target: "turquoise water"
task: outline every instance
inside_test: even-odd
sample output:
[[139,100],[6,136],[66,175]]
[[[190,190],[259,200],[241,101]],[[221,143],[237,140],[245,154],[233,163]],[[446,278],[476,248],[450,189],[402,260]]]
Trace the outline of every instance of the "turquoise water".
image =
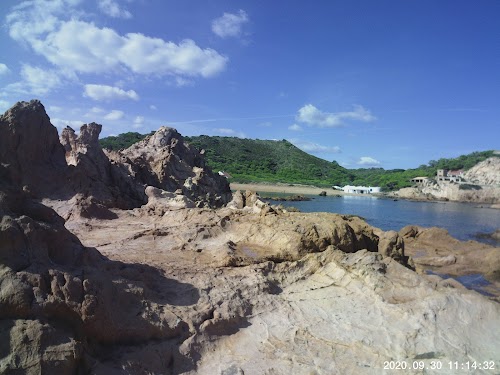
[[[406,225],[417,225],[425,227],[440,227],[446,229],[454,237],[461,240],[482,240],[475,236],[479,233],[491,233],[500,227],[500,210],[482,207],[477,204],[446,202],[422,202],[402,200],[395,200],[365,196],[355,196],[329,197],[311,196],[314,200],[295,202],[271,202],[295,207],[304,212],[328,212],[358,215],[364,218],[369,224],[384,230],[394,230],[398,231]],[[499,247],[500,243],[488,242]],[[269,196],[271,194],[263,193],[263,195]]]

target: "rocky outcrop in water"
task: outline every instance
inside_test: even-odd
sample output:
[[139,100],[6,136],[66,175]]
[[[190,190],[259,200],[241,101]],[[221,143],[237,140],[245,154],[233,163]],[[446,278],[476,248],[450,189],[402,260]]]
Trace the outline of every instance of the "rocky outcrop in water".
[[421,272],[432,271],[439,274],[457,277],[474,274],[484,276],[485,280],[484,285],[478,285],[478,290],[482,290],[500,298],[500,248],[473,241],[461,242],[450,236],[445,229],[437,228],[424,228],[416,226],[408,226],[400,230],[399,235],[404,240],[406,253],[411,256],[417,270]]

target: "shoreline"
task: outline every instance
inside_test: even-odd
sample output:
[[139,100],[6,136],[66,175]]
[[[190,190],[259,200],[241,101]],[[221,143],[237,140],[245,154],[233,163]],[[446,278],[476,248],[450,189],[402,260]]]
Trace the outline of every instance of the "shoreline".
[[322,188],[310,185],[290,184],[284,184],[274,183],[270,184],[260,183],[230,183],[230,187],[232,191],[240,190],[242,191],[249,190],[257,192],[273,193],[277,193],[295,195],[314,195],[319,196],[320,192],[326,191],[328,197],[337,195],[348,196],[380,197],[380,195],[368,194],[359,194],[347,193],[343,191],[330,188]]
[[322,191],[326,191],[328,196],[333,196],[337,195],[344,196],[369,197],[374,197],[383,199],[398,200],[403,200],[417,202],[442,203],[462,203],[474,205],[483,208],[500,209],[500,204],[496,204],[468,201],[456,201],[444,199],[436,199],[414,198],[399,197],[394,195],[390,195],[386,193],[368,194],[361,194],[347,193],[341,190],[335,190],[331,188],[322,188],[310,185],[275,183],[236,183],[230,182],[230,189],[233,191],[239,190],[244,191],[249,190],[257,192],[274,193],[280,193],[286,195],[314,195],[318,196]]

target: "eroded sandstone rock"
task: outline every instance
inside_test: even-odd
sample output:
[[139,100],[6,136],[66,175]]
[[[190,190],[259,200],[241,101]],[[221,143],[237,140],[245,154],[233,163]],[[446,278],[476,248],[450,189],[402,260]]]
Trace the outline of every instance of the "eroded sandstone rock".
[[224,177],[214,173],[206,165],[202,156],[196,149],[185,143],[181,135],[174,128],[162,127],[152,135],[124,150],[117,153],[109,153],[110,157],[124,169],[136,180],[142,182],[145,186],[149,185],[166,191],[173,192],[180,188],[185,196],[197,203],[198,206],[205,205],[219,207],[230,201],[231,195],[228,182]]
[[497,296],[500,294],[500,248],[473,241],[461,242],[450,236],[446,230],[441,228],[426,228],[415,226],[406,226],[398,232],[404,240],[405,246],[405,251],[411,256],[418,271],[422,272],[429,269],[440,274],[455,276],[461,276],[473,274],[479,274],[484,275],[491,284],[484,286],[483,290]]
[[11,181],[17,188],[22,189],[36,197],[57,195],[65,181],[64,174],[67,168],[64,155],[64,149],[59,142],[56,128],[51,123],[41,102],[36,99],[29,102],[19,102],[0,116],[0,159],[3,169],[3,179]]

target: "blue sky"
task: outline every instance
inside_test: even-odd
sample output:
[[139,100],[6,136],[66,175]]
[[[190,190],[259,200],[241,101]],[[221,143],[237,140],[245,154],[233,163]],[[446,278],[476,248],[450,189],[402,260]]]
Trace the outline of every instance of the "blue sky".
[[302,149],[326,160],[335,160],[346,167],[414,168],[431,160],[500,147],[500,1],[496,0],[379,0],[326,1],[154,0],[35,0],[25,1],[1,0],[0,7],[2,22],[0,33],[0,112],[4,111],[19,100],[41,99],[54,125],[61,129],[68,124],[77,130],[81,124],[94,121],[103,124],[103,137],[128,131],[149,132],[163,125],[175,127],[184,135],[221,135],[263,139],[287,139]]

